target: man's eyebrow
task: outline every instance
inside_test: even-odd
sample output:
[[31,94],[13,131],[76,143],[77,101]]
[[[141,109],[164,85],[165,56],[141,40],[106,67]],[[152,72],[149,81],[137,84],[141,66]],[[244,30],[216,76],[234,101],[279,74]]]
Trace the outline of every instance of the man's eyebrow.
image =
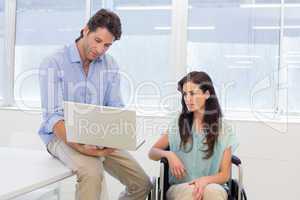
[[103,41],[103,39],[99,37],[96,36],[95,40],[96,39]]
[[[96,36],[95,39],[100,40],[102,43],[103,39],[101,38]],[[108,45],[112,45],[112,43],[110,42],[104,44]]]

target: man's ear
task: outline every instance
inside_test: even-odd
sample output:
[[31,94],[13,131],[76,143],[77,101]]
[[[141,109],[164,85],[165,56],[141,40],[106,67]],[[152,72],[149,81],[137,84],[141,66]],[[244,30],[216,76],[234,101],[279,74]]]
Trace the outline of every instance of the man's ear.
[[83,29],[83,35],[86,36],[87,36],[87,35],[90,31],[88,27],[86,25]]

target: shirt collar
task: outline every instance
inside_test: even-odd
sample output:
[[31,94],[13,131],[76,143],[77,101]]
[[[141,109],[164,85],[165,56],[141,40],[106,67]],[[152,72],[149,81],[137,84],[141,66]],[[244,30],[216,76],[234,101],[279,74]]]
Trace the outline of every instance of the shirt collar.
[[[76,43],[72,43],[69,47],[69,54],[71,62],[81,62],[81,60],[78,48],[77,47]],[[98,57],[92,62],[101,62],[104,56],[105,55],[102,55]]]
[[71,62],[81,62],[81,60],[79,52],[77,48],[76,43],[72,43],[69,47],[69,54]]
[[104,54],[100,56],[95,59],[95,62],[101,62],[104,56]]

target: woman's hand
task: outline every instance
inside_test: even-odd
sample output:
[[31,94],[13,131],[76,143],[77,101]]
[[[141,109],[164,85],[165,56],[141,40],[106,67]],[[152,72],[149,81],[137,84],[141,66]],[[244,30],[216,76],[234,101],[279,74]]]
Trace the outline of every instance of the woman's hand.
[[167,155],[167,159],[169,163],[170,170],[172,174],[172,175],[176,177],[176,179],[181,179],[185,177],[186,175],[186,171],[184,166],[182,162],[174,152],[170,151],[169,151]]
[[209,184],[208,183],[205,179],[206,178],[199,178],[197,179],[196,179],[189,183],[189,185],[190,185],[194,186],[193,193],[193,200],[202,200],[204,192],[205,187]]

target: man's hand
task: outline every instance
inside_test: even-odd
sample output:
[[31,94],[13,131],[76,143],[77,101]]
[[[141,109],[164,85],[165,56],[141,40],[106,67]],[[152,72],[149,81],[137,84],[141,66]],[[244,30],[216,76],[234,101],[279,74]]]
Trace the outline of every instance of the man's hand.
[[86,145],[75,143],[71,143],[67,141],[66,136],[66,132],[64,120],[59,120],[55,125],[53,129],[55,136],[62,140],[65,143],[74,149],[81,153],[85,155],[97,157],[106,156],[110,154],[116,150],[117,149],[108,148],[100,149],[96,146],[92,145]]
[[90,145],[85,145],[74,143],[70,143],[71,147],[83,154],[90,156],[99,157],[104,157],[109,155],[115,151],[116,151],[116,149],[110,148],[106,148],[100,149],[96,146]]

